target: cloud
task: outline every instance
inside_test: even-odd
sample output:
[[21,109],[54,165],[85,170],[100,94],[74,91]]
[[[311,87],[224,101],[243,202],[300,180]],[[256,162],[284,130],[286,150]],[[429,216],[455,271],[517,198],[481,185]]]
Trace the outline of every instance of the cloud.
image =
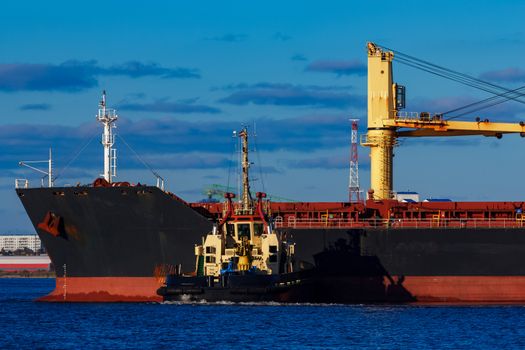
[[[226,168],[231,165],[231,156],[235,141],[231,138],[232,130],[239,130],[242,121],[209,121],[205,123],[172,118],[133,120],[123,118],[118,121],[116,144],[119,156],[119,168],[128,169],[144,168],[142,164],[136,157],[135,152],[154,168],[179,169],[191,169]],[[74,159],[71,166],[82,169],[100,169],[102,165],[102,149],[98,141],[101,131],[96,122],[92,122],[76,126],[21,124],[0,125],[0,169],[17,169],[19,160],[38,160],[47,158],[47,149],[53,146],[55,162],[57,169]],[[287,119],[261,118],[256,120],[258,137],[250,142],[261,152],[273,152],[277,151],[306,153],[318,150],[334,149],[348,144],[350,125],[345,114],[318,114]],[[265,172],[280,172],[273,167],[266,167]],[[134,151],[128,150],[128,145],[132,147]],[[97,176],[99,172],[94,172],[93,176]]]
[[85,61],[70,60],[60,64],[28,64],[24,63],[14,64],[0,64],[0,91],[8,92],[19,91],[52,91],[75,92],[98,86],[98,76],[126,76],[132,78],[136,78],[148,76],[155,76],[165,79],[182,78],[200,78],[199,70],[187,68],[166,68],[154,63],[144,63],[133,61],[107,67],[100,66],[95,60]]
[[98,68],[99,74],[102,75],[120,75],[132,78],[137,78],[147,76],[157,76],[165,79],[178,78],[184,79],[189,78],[201,78],[200,74],[197,69],[183,68],[179,67],[175,68],[166,68],[154,63],[143,63],[136,61],[130,61],[125,63],[111,66],[107,68]]
[[[510,122],[524,119],[522,104],[510,100],[476,111],[476,106],[449,113],[445,117],[447,118],[460,116],[456,120],[474,120],[476,116],[483,119],[487,118],[492,121],[497,122]],[[454,96],[452,97],[443,97],[431,99],[423,98],[415,98],[408,101],[407,108],[408,111],[426,111],[432,113],[444,113],[483,100],[479,97],[467,96]],[[473,111],[462,116],[460,115],[469,111]]]
[[306,61],[308,60],[306,56],[302,54],[294,54],[291,58],[292,61]]
[[125,99],[127,100],[131,100],[142,99],[146,98],[147,96],[145,93],[141,92],[135,92],[133,93],[129,93],[125,95]]
[[249,104],[262,105],[291,106],[309,106],[325,108],[345,109],[351,106],[360,108],[364,108],[366,100],[363,96],[356,95],[352,95],[346,92],[336,91],[343,89],[340,87],[328,87],[308,86],[284,84],[260,83],[252,85],[240,84],[236,86],[230,86],[230,88],[238,90],[226,97],[219,100],[219,102],[237,105],[245,105]]
[[513,83],[518,82],[525,82],[525,70],[515,67],[510,67],[504,69],[485,72],[480,75],[481,79],[500,82],[509,82]]
[[159,168],[178,169],[204,169],[223,168],[227,168],[231,166],[231,160],[226,157],[215,154],[201,154],[191,152],[193,153],[151,154],[144,155],[141,157],[154,166]]
[[309,64],[305,69],[305,71],[314,72],[322,72],[333,73],[339,76],[352,75],[361,76],[365,76],[367,73],[367,68],[366,64],[356,60],[350,61],[316,61]]
[[241,42],[247,40],[248,36],[244,34],[234,34],[230,33],[220,36],[210,37],[206,39],[208,40],[217,41],[228,42],[232,43]]
[[116,107],[121,110],[126,110],[144,112],[152,112],[175,113],[182,114],[199,113],[203,113],[216,114],[221,112],[221,110],[217,108],[209,106],[204,105],[200,105],[191,103],[192,101],[177,102],[155,101],[157,102],[143,104],[137,103],[126,103],[120,104]]
[[19,109],[20,110],[24,111],[33,110],[42,111],[46,111],[51,109],[51,105],[46,103],[40,103],[36,104],[25,104],[20,106]]
[[54,173],[55,180],[59,180],[62,182],[70,183],[71,184],[75,183],[80,180],[85,180],[89,181],[93,179],[94,174],[84,169],[76,167],[68,167],[66,170],[61,167],[56,170],[55,175]]
[[287,162],[290,168],[300,168],[298,169],[307,168],[335,169],[340,169],[348,167],[348,157],[344,158],[340,156],[336,157],[321,157],[309,158],[298,160],[292,160]]
[[[345,169],[349,168],[349,154],[343,154],[341,155],[335,155],[315,157],[307,158],[296,160],[290,160],[286,162],[289,168],[302,169],[318,168],[321,169]],[[359,167],[363,169],[369,169],[370,162],[366,152],[364,148],[359,148]]]
[[278,32],[274,34],[273,37],[274,40],[283,41],[289,41],[292,37],[286,34],[279,32]]
[[46,91],[44,90],[74,92],[94,87],[98,85],[95,75],[96,73],[96,63],[92,61],[81,62],[77,61],[68,61],[58,65],[46,64],[0,64],[0,91],[7,91],[7,92],[24,90],[33,91]]

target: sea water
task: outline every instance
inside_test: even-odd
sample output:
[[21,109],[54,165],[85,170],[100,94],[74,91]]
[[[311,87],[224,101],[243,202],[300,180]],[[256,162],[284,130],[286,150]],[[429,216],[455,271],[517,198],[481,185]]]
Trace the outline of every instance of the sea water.
[[54,279],[0,279],[0,349],[201,349],[205,348],[222,349],[325,349],[348,348],[391,349],[438,348],[463,349],[525,348],[525,306],[421,306],[399,305],[306,305],[207,303],[182,304],[178,303],[41,303],[33,300],[53,290]]

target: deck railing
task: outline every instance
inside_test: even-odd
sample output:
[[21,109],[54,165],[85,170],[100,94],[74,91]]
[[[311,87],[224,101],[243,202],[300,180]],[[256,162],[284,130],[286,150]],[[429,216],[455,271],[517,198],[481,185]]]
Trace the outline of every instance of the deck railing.
[[26,179],[15,179],[15,187],[16,189],[23,188],[28,188],[29,186],[29,181]]
[[516,228],[525,227],[525,218],[500,218],[492,219],[474,218],[462,219],[458,218],[450,219],[378,219],[367,219],[359,220],[334,218],[318,219],[297,218],[291,217],[284,219],[278,217],[274,222],[275,228],[372,228],[389,228],[393,229],[404,228],[449,228],[453,229],[464,228]]

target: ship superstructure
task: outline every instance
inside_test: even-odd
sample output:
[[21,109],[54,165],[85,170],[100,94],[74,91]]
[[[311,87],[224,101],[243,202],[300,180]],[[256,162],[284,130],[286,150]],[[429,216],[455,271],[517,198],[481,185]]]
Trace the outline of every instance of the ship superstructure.
[[243,186],[242,201],[236,205],[232,199],[236,196],[232,193],[225,193],[226,202],[221,220],[211,233],[205,237],[202,244],[195,247],[197,259],[197,275],[219,276],[223,270],[228,269],[235,271],[251,271],[264,274],[277,274],[285,271],[290,273],[294,251],[294,244],[279,238],[263,208],[266,194],[261,192],[256,193],[257,200],[256,204],[250,195],[248,148],[248,130],[244,127],[237,135],[242,139],[242,162]]
[[[185,275],[179,271],[167,275],[166,284],[157,291],[166,300],[186,301],[190,300],[224,301],[252,301],[271,300],[276,301],[289,300],[301,295],[299,285],[301,274],[294,273],[294,258],[295,244],[284,235],[277,235],[262,206],[266,193],[257,192],[255,202],[250,194],[248,148],[248,130],[244,128],[239,132],[234,134],[241,138],[242,166],[242,200],[238,203],[233,202],[235,195],[231,193],[225,193],[223,216],[213,230],[202,239],[202,243],[195,246],[196,265],[194,274]],[[293,288],[288,287],[292,284]]]

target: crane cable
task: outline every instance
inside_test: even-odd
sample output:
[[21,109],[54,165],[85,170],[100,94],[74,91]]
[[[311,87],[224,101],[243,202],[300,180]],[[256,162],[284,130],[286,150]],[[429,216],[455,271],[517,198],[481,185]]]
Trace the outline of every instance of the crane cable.
[[468,110],[458,115],[448,118],[447,120],[454,119],[465,115],[471,113],[500,104],[509,100],[513,100],[521,103],[525,103],[525,101],[519,99],[519,97],[525,96],[525,94],[519,91],[525,89],[525,86],[520,87],[512,90],[507,90],[503,93],[494,91],[493,89],[484,87],[484,86],[478,83],[472,83],[465,79],[454,77],[450,77],[444,74],[428,69],[423,66],[406,62],[402,59],[398,59],[399,62],[404,64],[448,79],[453,80],[478,89],[494,94],[495,96],[473,103],[445,112],[440,114],[445,115],[455,112],[466,109],[470,107],[479,106],[476,108]]
[[461,116],[511,100],[522,103],[525,103],[520,97],[525,96],[525,94],[519,91],[525,89],[525,86],[511,90],[506,88],[471,76],[464,73],[461,73],[403,53],[383,46],[379,46],[383,49],[394,52],[396,56],[396,61],[408,66],[425,71],[429,73],[473,87],[496,95],[492,97],[461,107],[442,113],[443,115],[478,106],[477,108],[471,109],[456,116],[448,118],[448,120],[457,118]]
[[142,159],[139,155],[126,141],[120,134],[116,134],[117,137],[121,139],[126,146],[135,156],[154,176],[163,180],[165,179],[157,173],[151,166]]
[[[506,92],[510,92],[511,90],[506,88],[471,76],[467,74],[455,71],[412,56],[403,53],[399,51],[380,46],[383,49],[394,52],[396,55],[396,60],[404,64],[410,65],[416,68],[428,71],[431,73],[453,80],[464,83],[464,84],[484,90],[494,89]],[[525,103],[525,100],[518,100],[522,103]]]
[[[472,103],[465,106],[461,107],[448,111],[442,114],[448,114],[452,113],[469,108],[470,107],[475,107],[461,113],[453,117],[448,118],[447,120],[455,119],[468,114],[500,104],[505,102],[511,99],[507,95],[511,93],[511,92],[501,94]],[[511,91],[518,96],[524,96],[524,93],[519,93],[520,90],[525,90],[525,85]]]
[[[499,87],[496,89],[501,90],[497,92],[491,83],[483,84],[477,81],[473,81],[462,77],[458,77],[457,75],[453,75],[432,69],[426,66],[409,61],[404,60],[403,58],[396,59],[401,63],[448,79],[491,93],[496,95],[496,97],[502,97],[503,102],[511,99],[517,102],[525,103],[525,101],[518,98],[525,96],[525,94],[517,92],[522,88],[511,90],[505,88]],[[462,107],[454,110],[454,111],[459,110],[464,108]],[[478,102],[481,103],[486,102],[483,100]],[[448,112],[442,114],[451,113],[450,112]],[[465,109],[468,106],[464,106]],[[501,91],[504,91],[502,94]]]
[[76,153],[68,162],[67,164],[58,171],[56,176],[54,176],[53,181],[55,181],[62,176],[62,175],[69,167],[78,157],[91,143],[98,134],[99,133],[94,133],[91,137]]

